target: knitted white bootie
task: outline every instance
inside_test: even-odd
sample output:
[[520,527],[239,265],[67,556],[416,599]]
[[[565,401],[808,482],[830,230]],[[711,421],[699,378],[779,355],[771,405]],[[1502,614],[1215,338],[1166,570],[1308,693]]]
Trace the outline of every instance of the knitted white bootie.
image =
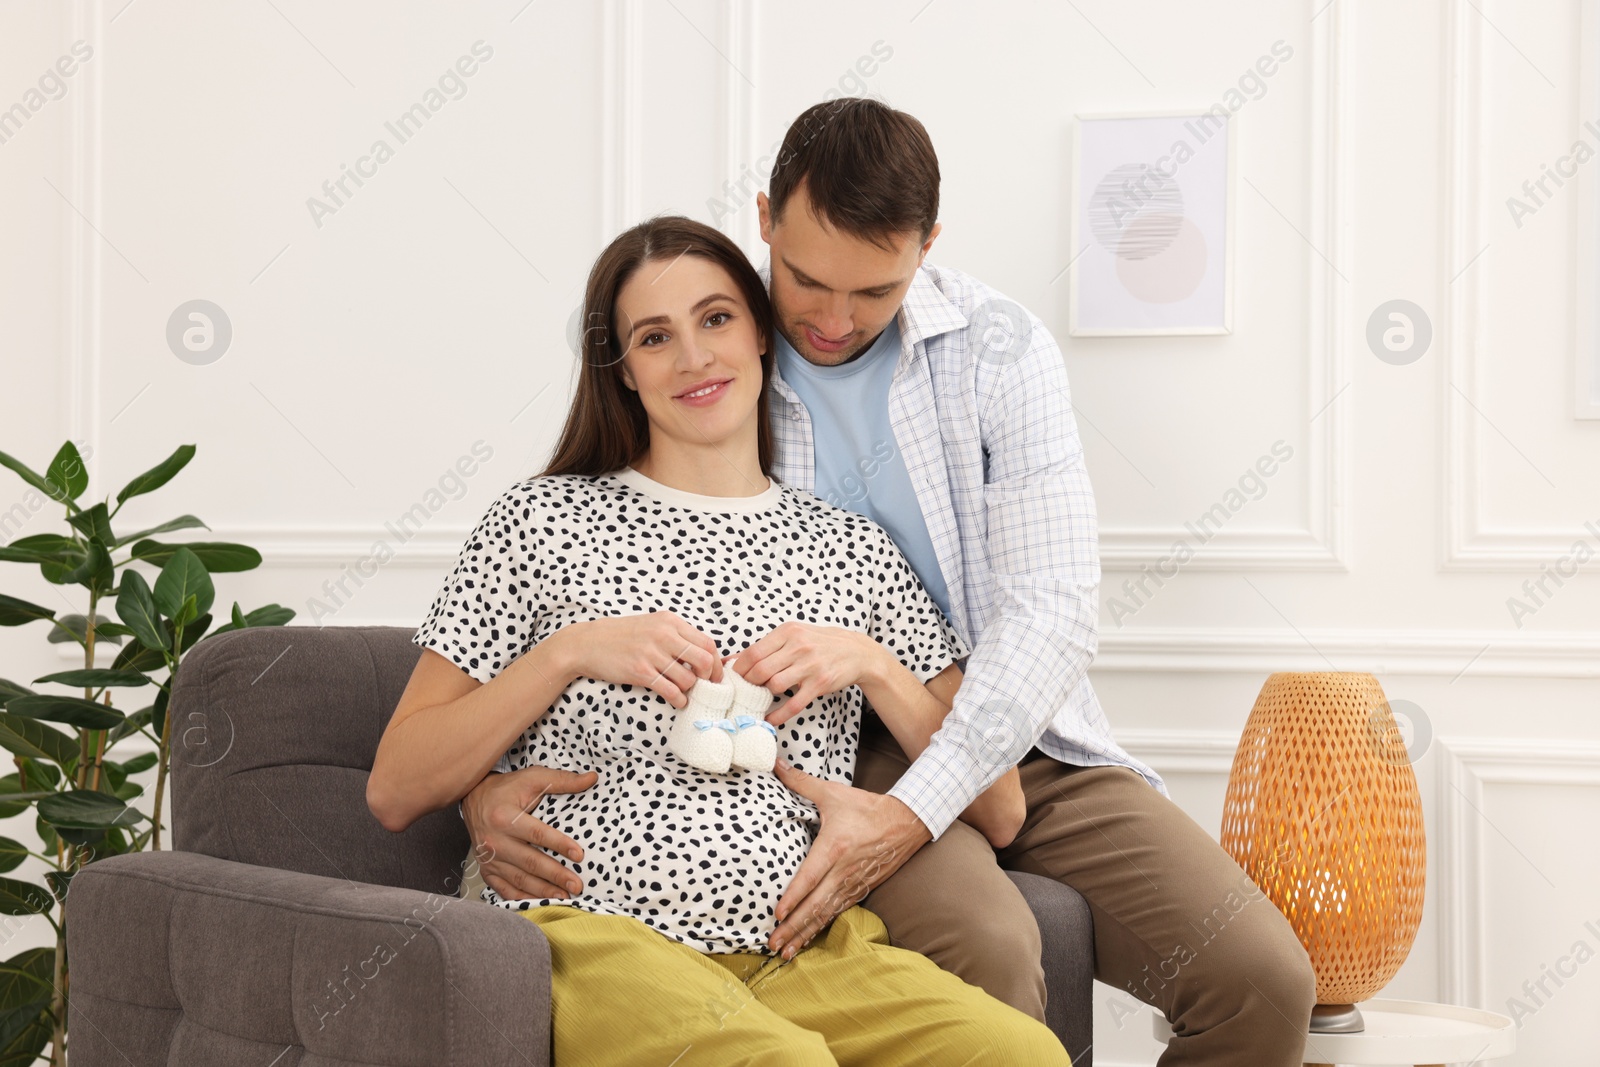
[[774,769],[777,753],[776,728],[765,720],[765,714],[771,709],[774,698],[770,691],[763,687],[750,683],[737,673],[725,667],[725,675],[731,677],[734,689],[734,697],[729,714],[738,730],[733,736],[731,766],[769,772]]
[[689,704],[678,714],[668,738],[668,749],[691,766],[713,773],[726,773],[735,767],[772,772],[775,765],[777,750],[775,727],[763,719],[773,702],[771,692],[748,682],[724,664],[724,682],[718,683],[699,678],[688,691]]
[[678,713],[668,739],[668,749],[691,766],[713,773],[726,773],[730,770],[734,735],[737,728],[727,718],[734,696],[734,687],[729,680],[718,684],[707,679],[698,679],[687,692],[689,704]]

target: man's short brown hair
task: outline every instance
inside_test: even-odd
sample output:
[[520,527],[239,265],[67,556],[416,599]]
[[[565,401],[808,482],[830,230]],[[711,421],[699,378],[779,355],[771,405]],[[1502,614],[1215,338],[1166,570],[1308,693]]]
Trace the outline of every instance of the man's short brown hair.
[[940,176],[937,158],[925,126],[915,117],[866,97],[846,97],[811,106],[794,121],[784,139],[769,184],[770,219],[777,224],[795,188],[804,180],[813,214],[822,222],[881,247],[891,248],[890,235],[917,233],[919,245],[926,241],[937,220]]

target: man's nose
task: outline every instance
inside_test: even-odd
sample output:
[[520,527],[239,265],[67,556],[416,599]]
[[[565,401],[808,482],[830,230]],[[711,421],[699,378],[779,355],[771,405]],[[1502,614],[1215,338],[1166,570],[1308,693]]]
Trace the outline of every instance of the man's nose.
[[847,294],[836,294],[827,298],[815,323],[816,329],[823,334],[824,340],[838,340],[850,334],[853,329],[853,307]]

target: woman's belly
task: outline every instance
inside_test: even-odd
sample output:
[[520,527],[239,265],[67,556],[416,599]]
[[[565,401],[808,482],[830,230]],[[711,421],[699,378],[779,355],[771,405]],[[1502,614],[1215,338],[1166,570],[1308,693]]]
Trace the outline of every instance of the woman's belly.
[[788,789],[771,773],[740,770],[723,776],[697,771],[668,756],[615,752],[597,766],[597,783],[580,793],[547,794],[531,813],[578,843],[584,851],[581,862],[555,857],[583,880],[583,890],[565,903],[588,910],[635,916],[665,934],[706,952],[762,951],[775,924],[773,909],[806,855],[817,820],[814,806]]

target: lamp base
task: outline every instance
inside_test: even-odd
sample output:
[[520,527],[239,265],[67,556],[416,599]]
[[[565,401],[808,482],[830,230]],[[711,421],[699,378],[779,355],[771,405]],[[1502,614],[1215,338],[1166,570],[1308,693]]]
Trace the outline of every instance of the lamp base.
[[1319,1003],[1313,1006],[1309,1028],[1311,1033],[1364,1033],[1364,1020],[1358,1009],[1352,1004],[1323,1004]]

